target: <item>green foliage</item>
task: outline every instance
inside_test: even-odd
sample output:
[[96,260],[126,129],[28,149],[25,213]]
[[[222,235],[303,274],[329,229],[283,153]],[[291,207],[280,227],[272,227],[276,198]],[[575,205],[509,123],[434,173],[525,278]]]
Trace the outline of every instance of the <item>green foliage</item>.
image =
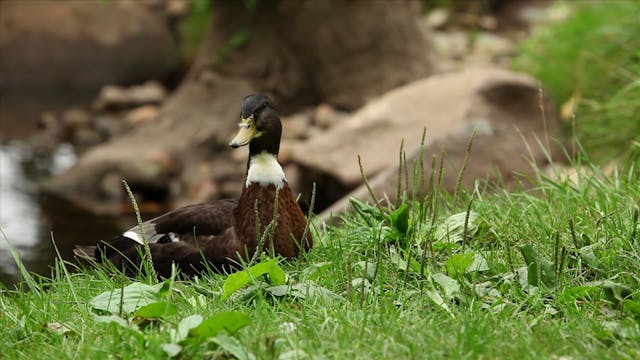
[[244,313],[236,311],[229,311],[215,314],[214,316],[201,322],[198,326],[191,328],[188,334],[201,338],[206,338],[216,336],[224,330],[229,334],[233,334],[244,327],[250,324],[250,318]]
[[227,42],[222,45],[213,61],[213,65],[220,65],[232,54],[234,50],[246,44],[249,40],[251,36],[251,31],[247,29],[242,29],[235,33],[229,38]]
[[178,32],[180,36],[181,52],[183,57],[189,59],[194,58],[203,40],[208,25],[211,20],[211,0],[190,0],[190,12],[178,25]]
[[253,283],[260,277],[264,275],[268,275],[274,285],[282,285],[286,283],[286,275],[278,264],[279,259],[275,258],[264,262],[261,262],[246,269],[239,271],[228,276],[223,285],[223,291],[222,300],[226,299],[234,293],[245,286]]
[[500,358],[516,352],[528,358],[638,358],[640,354],[640,280],[636,270],[640,268],[638,173],[632,172],[610,179],[596,175],[581,175],[577,183],[547,180],[542,174],[534,192],[460,194],[455,198],[433,191],[423,200],[408,200],[390,207],[353,200],[354,211],[344,214],[341,227],[326,226],[314,233],[317,246],[302,258],[286,262],[265,258],[232,274],[208,274],[186,281],[169,280],[151,285],[100,269],[64,271],[65,263],[57,263],[51,279],[31,277],[29,281],[36,291],[17,292],[0,290],[0,342],[4,358],[49,358],[64,354],[71,358],[101,358],[114,357],[149,359],[172,357],[189,358],[285,359],[290,358],[424,358]]
[[[576,103],[574,107],[576,136],[590,154],[600,159],[619,155],[628,151],[636,158],[639,153],[640,127],[640,39],[640,1],[607,1],[571,3],[576,8],[569,18],[563,21],[542,26],[534,31],[533,36],[522,44],[519,55],[514,64],[517,69],[527,72],[538,78],[558,106],[566,104],[572,99]],[[567,104],[565,112],[571,111]],[[559,5],[566,6],[566,2]]]
[[114,314],[131,313],[147,305],[157,302],[161,299],[161,294],[164,284],[149,285],[137,282],[135,282],[121,289],[115,289],[110,291],[106,291],[92,299],[90,303],[94,309],[107,312]]

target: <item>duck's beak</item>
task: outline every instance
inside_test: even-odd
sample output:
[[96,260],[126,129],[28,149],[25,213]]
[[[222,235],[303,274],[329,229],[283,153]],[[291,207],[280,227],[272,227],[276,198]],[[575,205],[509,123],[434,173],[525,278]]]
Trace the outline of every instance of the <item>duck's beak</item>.
[[239,130],[235,137],[230,141],[229,146],[235,148],[246,145],[254,138],[257,132],[255,124],[253,115],[246,118],[241,118],[239,125],[238,123]]

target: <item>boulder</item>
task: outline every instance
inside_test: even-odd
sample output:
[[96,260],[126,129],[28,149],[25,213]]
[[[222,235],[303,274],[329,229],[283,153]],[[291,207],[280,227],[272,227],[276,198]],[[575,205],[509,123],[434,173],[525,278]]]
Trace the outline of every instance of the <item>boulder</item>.
[[409,162],[418,159],[423,129],[427,129],[424,153],[426,171],[430,171],[431,157],[445,151],[444,189],[454,190],[458,173],[465,159],[467,146],[472,133],[476,133],[470,155],[470,162],[464,174],[463,185],[470,186],[479,178],[501,179],[507,183],[513,179],[513,172],[531,172],[530,161],[540,163],[546,160],[545,152],[537,146],[538,140],[549,148],[548,153],[555,154],[557,149],[552,138],[558,127],[557,116],[547,97],[543,95],[536,81],[525,75],[493,68],[479,68],[435,76],[414,82],[391,91],[371,101],[364,107],[323,134],[298,145],[294,152],[294,163],[300,168],[302,192],[308,192],[312,183],[317,182],[316,209],[323,209],[334,203],[324,214],[341,211],[348,202],[348,196],[369,198],[363,187],[345,196],[363,183],[356,157],[361,157],[365,174],[371,181],[377,195],[395,201],[400,146],[403,140]]
[[166,14],[161,10],[156,10],[140,1],[105,1],[99,0],[77,1],[34,1],[4,0],[0,3],[0,83],[0,90],[25,91],[44,93],[67,91],[95,91],[106,83],[136,83],[150,78],[161,79],[169,75],[176,63],[178,50]]

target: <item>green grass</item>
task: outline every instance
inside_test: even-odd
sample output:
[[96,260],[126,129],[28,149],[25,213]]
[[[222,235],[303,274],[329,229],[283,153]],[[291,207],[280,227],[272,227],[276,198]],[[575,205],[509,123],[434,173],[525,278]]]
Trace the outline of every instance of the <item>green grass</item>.
[[[407,201],[396,209],[378,208],[355,202],[356,211],[345,215],[342,228],[324,227],[316,231],[316,246],[307,256],[292,263],[259,262],[250,274],[230,277],[213,274],[191,281],[166,280],[163,287],[144,292],[144,302],[131,307],[129,293],[113,295],[112,318],[98,317],[108,315],[94,298],[106,291],[117,291],[132,284],[131,278],[109,275],[109,269],[90,269],[68,275],[58,262],[51,279],[35,278],[29,292],[3,290],[0,295],[0,344],[4,358],[136,358],[147,359],[168,357],[163,347],[180,344],[178,358],[215,357],[222,352],[241,358],[510,358],[517,354],[519,358],[638,358],[640,354],[640,259],[638,206],[640,194],[635,170],[611,179],[596,174],[582,177],[578,185],[541,179],[536,189],[526,192],[483,194],[476,192],[468,215],[469,195],[460,195],[456,202],[449,196],[430,196],[422,202]],[[196,314],[201,315],[208,326],[188,325]],[[215,327],[234,325],[244,328],[222,333]],[[137,309],[147,303],[160,304],[144,311]],[[184,336],[176,338],[175,329],[186,328]],[[140,284],[156,282],[148,278],[139,278]],[[298,292],[281,285],[286,281]],[[120,323],[103,321],[116,318]]]
[[[176,358],[218,358],[221,354],[242,359],[349,358],[498,358],[631,359],[640,357],[640,190],[637,164],[630,160],[621,171],[608,178],[595,169],[580,174],[577,184],[561,180],[553,181],[540,175],[533,190],[509,192],[497,189],[447,196],[432,188],[427,199],[407,200],[390,209],[353,201],[354,212],[344,214],[342,227],[320,227],[314,231],[316,247],[302,258],[290,263],[263,259],[248,270],[231,276],[212,274],[189,281],[171,279],[159,284],[149,276],[132,280],[103,267],[70,271],[59,261],[48,278],[30,276],[16,257],[24,278],[23,291],[0,289],[0,346],[3,358],[95,358],[156,359],[175,354]],[[609,10],[586,8],[591,26],[578,31],[566,25],[572,40],[542,42],[561,55],[569,43],[578,48],[557,60],[544,51],[537,60],[551,69],[531,67],[560,104],[578,91],[583,99],[576,120],[576,134],[591,153],[598,139],[628,152],[637,136],[637,96],[638,66],[622,61],[603,74],[583,56],[613,59],[598,46],[585,44],[600,18],[612,20]],[[624,14],[634,14],[632,4],[615,2],[613,8],[629,6],[612,28],[635,27]],[[618,65],[634,76],[618,77]],[[624,41],[615,41],[610,47],[624,47]],[[639,38],[622,37],[630,45]],[[575,67],[576,55],[582,67]]]
[[533,35],[522,44],[519,55],[513,63],[516,69],[529,73],[541,81],[544,88],[559,107],[574,99],[575,125],[572,120],[570,112],[565,114],[568,128],[575,130],[575,134],[594,160],[605,161],[625,155],[634,160],[640,159],[640,52],[640,2],[631,0],[615,0],[591,2],[560,2],[561,6],[571,5],[575,9],[566,20],[541,26],[534,31]]

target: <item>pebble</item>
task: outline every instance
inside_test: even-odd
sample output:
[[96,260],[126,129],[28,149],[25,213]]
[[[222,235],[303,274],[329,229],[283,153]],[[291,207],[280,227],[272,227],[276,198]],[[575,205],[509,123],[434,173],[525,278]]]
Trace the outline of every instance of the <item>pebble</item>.
[[315,110],[313,118],[314,118],[314,124],[323,129],[327,129],[333,126],[348,116],[349,114],[345,112],[337,110],[330,105],[326,104],[319,104]]
[[307,138],[308,130],[311,125],[311,117],[308,113],[304,112],[300,112],[291,116],[284,117],[280,120],[282,120],[283,133],[283,138],[288,139],[303,139]]
[[91,122],[91,115],[86,111],[80,108],[76,107],[72,107],[64,112],[62,115],[62,121],[65,127],[76,129],[89,126]]
[[127,123],[133,126],[136,126],[148,122],[155,120],[158,116],[159,112],[158,107],[154,105],[143,105],[132,110],[127,113],[126,118]]
[[157,104],[163,101],[167,95],[166,89],[159,83],[155,81],[149,81],[139,85],[132,86],[127,88],[115,85],[108,85],[102,88],[98,97],[94,102],[93,107],[96,110],[118,109],[148,104]]
[[123,133],[126,129],[125,123],[119,118],[114,116],[108,115],[100,115],[95,118],[94,123],[94,128],[104,139],[108,139],[119,134]]
[[75,131],[73,135],[73,143],[81,153],[96,145],[100,144],[103,140],[99,133],[93,129],[87,128],[82,128]]

